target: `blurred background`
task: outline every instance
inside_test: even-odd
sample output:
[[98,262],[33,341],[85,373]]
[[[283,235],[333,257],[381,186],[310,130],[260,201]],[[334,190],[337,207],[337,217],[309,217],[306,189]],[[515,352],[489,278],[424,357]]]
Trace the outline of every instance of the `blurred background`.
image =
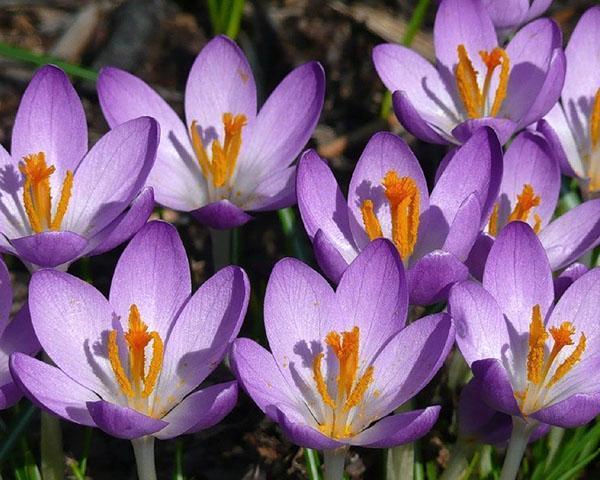
[[[175,109],[182,114],[184,84],[195,56],[215,33],[226,32],[237,39],[252,64],[262,101],[292,67],[314,59],[323,64],[327,79],[325,107],[310,145],[329,160],[345,192],[353,167],[369,137],[378,130],[391,130],[401,135],[413,148],[430,180],[445,149],[419,142],[401,128],[386,106],[385,91],[372,66],[371,49],[380,42],[404,42],[429,59],[433,59],[432,25],[437,3],[433,0],[422,11],[422,26],[414,29],[415,0],[257,0],[240,2],[239,22],[221,26],[214,16],[214,9],[234,0],[185,1],[161,0],[89,1],[77,0],[0,0],[0,142],[9,150],[12,125],[20,97],[37,65],[47,62],[47,56],[89,69],[71,77],[84,102],[92,144],[108,129],[97,102],[93,73],[107,64],[129,70],[154,86]],[[278,430],[241,394],[238,406],[219,426],[175,442],[158,442],[157,451],[158,478],[174,478],[172,469],[178,457],[184,478],[207,479],[260,479],[307,478],[302,450],[284,441]],[[270,270],[277,260],[289,254],[315,264],[296,209],[283,214],[274,212],[258,216],[257,220],[244,226],[234,238],[237,262],[249,272],[254,290],[251,305],[242,335],[262,338],[262,298]],[[87,474],[92,479],[135,478],[130,443],[63,423],[66,453],[72,460],[89,450]],[[458,394],[449,388],[445,370],[420,397],[427,403],[440,402],[448,407],[433,431],[419,445],[418,454],[430,479],[448,460],[448,446],[455,438],[453,413]],[[190,258],[196,287],[213,272],[208,231],[186,215],[163,209],[156,215],[178,226]],[[120,250],[73,265],[71,272],[91,281],[106,293]],[[383,479],[384,464],[383,452],[352,449],[348,473],[352,479]],[[567,37],[582,12],[598,1],[592,0],[555,1],[548,14],[556,20]],[[3,460],[3,470],[38,457],[37,417],[33,416],[30,430]],[[25,299],[28,274],[16,259],[8,259],[14,278],[18,308]],[[0,441],[12,422],[18,411],[0,412]],[[598,465],[591,463],[581,478],[597,478]],[[224,365],[214,376],[214,381],[232,378]]]

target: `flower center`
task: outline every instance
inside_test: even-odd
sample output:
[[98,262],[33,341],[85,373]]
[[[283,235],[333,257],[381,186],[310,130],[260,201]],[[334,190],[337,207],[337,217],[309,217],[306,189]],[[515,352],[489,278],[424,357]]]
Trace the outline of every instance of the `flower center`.
[[[517,195],[517,201],[515,206],[508,218],[508,222],[515,221],[520,221],[527,222],[532,211],[541,204],[541,196],[535,194],[533,187],[529,184],[524,184],[521,194]],[[499,209],[500,205],[498,201],[494,206],[489,222],[488,229],[489,234],[496,237],[499,230]],[[535,223],[533,228],[536,235],[541,229],[541,217],[535,212],[534,217]]]
[[220,188],[226,185],[229,181],[234,173],[242,142],[242,130],[247,124],[247,117],[242,114],[235,115],[226,112],[223,116],[223,121],[225,136],[223,144],[217,139],[213,140],[211,145],[212,153],[210,160],[197,127],[197,121],[193,120],[190,130],[193,148],[203,174],[207,181],[210,181],[215,188]]
[[596,93],[590,117],[589,125],[590,145],[590,149],[588,161],[588,169],[587,174],[590,180],[588,187],[590,191],[594,192],[600,190],[600,87]]
[[18,168],[24,176],[23,195],[23,204],[32,229],[36,234],[49,230],[56,231],[60,230],[63,219],[67,211],[73,184],[73,175],[72,171],[67,171],[63,183],[60,197],[54,217],[52,219],[52,200],[50,182],[50,177],[56,170],[53,165],[47,166],[44,151],[24,157]]
[[[457,89],[468,117],[472,119],[488,116],[493,117],[497,116],[506,97],[510,70],[510,60],[505,50],[496,46],[491,52],[481,50],[479,54],[487,69],[486,75],[484,80],[483,89],[479,88],[477,77],[478,73],[475,69],[464,45],[460,44],[457,48],[458,58],[458,63],[455,69],[455,74]],[[501,66],[498,86],[495,93],[492,105],[488,106],[488,97],[490,93],[491,84],[494,72],[498,66]]]
[[[394,170],[387,172],[382,182],[390,208],[392,227],[392,240],[404,261],[408,259],[413,252],[416,244],[419,224],[420,196],[416,183],[411,177],[399,177]],[[374,211],[373,201],[368,199],[361,204],[361,211],[365,230],[370,240],[383,237],[381,225]]]
[[[582,355],[586,348],[586,336],[582,331],[577,345],[559,366],[555,368],[552,375],[549,374],[558,355],[565,347],[574,345],[573,337],[575,333],[575,329],[571,322],[564,322],[558,327],[552,327],[547,331],[543,321],[539,304],[532,308],[532,319],[529,330],[527,365],[527,384],[524,390],[514,393],[523,415],[529,415],[544,407],[547,394],[551,388],[559,382],[580,360]],[[551,335],[554,342],[549,354],[546,353],[546,342]]]
[[[117,341],[118,332],[114,330],[109,332],[108,345],[108,356],[116,379],[123,394],[127,397],[129,405],[139,411],[148,412],[148,398],[154,390],[159,375],[162,369],[164,348],[163,342],[157,331],[148,332],[148,327],[142,320],[137,306],[133,303],[130,308],[128,331],[123,335],[128,349],[128,373],[122,364]],[[152,358],[147,369],[145,350],[152,341]]]
[[324,404],[329,411],[326,419],[319,427],[321,432],[334,438],[347,438],[357,433],[352,431],[352,422],[348,422],[348,414],[354,408],[360,405],[365,394],[373,380],[374,366],[369,366],[361,377],[357,378],[359,363],[359,340],[360,334],[359,327],[355,327],[350,331],[338,333],[333,331],[327,334],[325,342],[331,349],[338,361],[339,371],[337,378],[337,387],[334,397],[330,394],[327,383],[321,371],[321,363],[324,356],[322,352],[316,355],[313,361],[313,377],[319,394]]

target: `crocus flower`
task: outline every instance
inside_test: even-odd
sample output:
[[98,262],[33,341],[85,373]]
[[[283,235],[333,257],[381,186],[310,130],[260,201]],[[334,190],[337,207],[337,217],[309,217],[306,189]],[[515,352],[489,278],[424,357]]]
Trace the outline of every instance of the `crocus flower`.
[[4,262],[0,259],[0,410],[8,408],[15,404],[22,396],[21,391],[14,382],[9,370],[9,357],[14,352],[22,352],[29,355],[36,355],[40,349],[39,344],[33,330],[27,305],[23,306],[11,320],[10,315],[13,297],[9,273]]
[[146,117],[135,119],[116,127],[105,135],[88,151],[87,125],[81,101],[63,71],[53,66],[45,66],[36,73],[23,95],[14,123],[10,156],[0,145],[0,248],[19,257],[30,269],[45,267],[65,267],[78,258],[107,251],[131,237],[148,219],[154,204],[152,191],[148,189],[140,193],[155,159],[158,142],[158,126],[153,119]]
[[561,184],[560,171],[556,158],[544,137],[537,132],[525,131],[518,135],[508,148],[504,156],[504,167],[499,195],[483,233],[479,236],[466,262],[475,278],[481,279],[488,252],[495,238],[511,221],[520,221],[527,222],[539,236],[540,240],[546,251],[553,271],[559,270],[567,266],[600,243],[600,199],[585,202],[557,218],[553,219],[553,214],[557,206]]
[[[298,260],[287,258],[275,265],[266,289],[264,317],[266,331],[271,353],[250,339],[235,340],[231,357],[238,380],[264,413],[279,424],[290,440],[299,445],[332,452],[349,445],[383,448],[412,441],[428,432],[437,419],[440,407],[434,406],[419,410],[393,414],[394,410],[407,401],[425,386],[442,365],[453,343],[454,331],[450,317],[444,313],[427,316],[405,327],[408,303],[404,269],[395,248],[388,240],[380,239],[370,243],[344,272],[336,291],[316,272]],[[330,471],[327,478],[337,478]]]
[[513,431],[507,459],[516,457],[509,450],[523,448],[531,431],[541,423],[569,428],[585,424],[600,413],[600,382],[598,378],[600,338],[597,322],[600,309],[600,269],[594,269],[575,281],[554,306],[554,289],[551,269],[544,248],[530,226],[522,222],[512,222],[501,231],[491,250],[485,267],[483,285],[470,281],[458,283],[450,290],[449,310],[456,324],[458,346],[473,372],[480,398],[490,407],[513,417]]
[[337,282],[348,265],[371,240],[382,236],[392,240],[406,264],[411,304],[429,304],[445,299],[450,285],[469,276],[463,263],[482,227],[483,220],[488,218],[497,195],[502,172],[502,152],[496,136],[491,129],[483,128],[458,150],[429,195],[424,175],[418,161],[405,143],[398,137],[389,133],[378,133],[372,137],[357,164],[351,180],[347,203],[331,171],[315,152],[309,151],[300,159],[297,183],[298,201],[304,225],[312,241],[317,261],[328,277]]
[[519,31],[505,48],[499,46],[493,24],[481,0],[442,0],[436,16],[434,28],[434,43],[437,62],[434,66],[410,49],[394,44],[378,45],[373,52],[373,60],[379,76],[387,88],[394,93],[394,109],[398,118],[407,130],[420,139],[433,143],[462,143],[484,124],[494,128],[503,144],[517,131],[542,118],[557,102],[564,79],[565,63],[560,28],[550,19],[540,19],[532,22]]
[[126,248],[116,267],[108,300],[92,286],[67,273],[51,270],[40,270],[31,279],[29,303],[34,330],[44,350],[56,367],[22,354],[12,354],[10,361],[11,373],[26,396],[42,408],[68,421],[99,428],[116,437],[134,440],[149,436],[165,439],[200,430],[218,423],[234,406],[237,396],[236,381],[196,389],[221,361],[238,332],[247,308],[249,285],[245,273],[238,267],[226,267],[207,280],[192,296],[189,265],[183,245],[174,227],[162,222],[150,222],[139,231]]
[[564,173],[579,178],[585,193],[595,197],[600,190],[600,7],[596,6],[589,9],[580,19],[572,34],[565,52],[567,60],[566,77],[560,100],[537,127],[546,136],[559,160]]
[[544,14],[551,4],[553,0],[511,0],[507,1],[489,0],[481,0],[491,19],[498,34],[502,36],[505,36],[513,32],[519,27]]
[[296,68],[281,82],[257,114],[257,91],[252,71],[244,54],[235,43],[222,35],[207,43],[196,59],[189,74],[185,91],[185,124],[165,101],[148,85],[133,75],[115,68],[103,68],[98,83],[99,98],[106,120],[112,126],[141,115],[150,115],[161,124],[161,136],[158,157],[147,183],[154,187],[157,202],[172,209],[191,212],[199,221],[215,229],[224,229],[241,225],[252,218],[246,211],[274,210],[295,203],[295,166],[291,165],[308,140],[319,118],[324,98],[324,73],[319,63],[311,62]]

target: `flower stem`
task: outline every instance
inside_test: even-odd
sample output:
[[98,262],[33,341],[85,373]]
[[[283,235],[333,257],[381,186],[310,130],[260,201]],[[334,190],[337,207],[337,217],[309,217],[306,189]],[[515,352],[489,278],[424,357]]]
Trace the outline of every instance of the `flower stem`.
[[308,448],[304,448],[304,454],[308,476],[310,480],[321,480],[320,467],[320,461],[318,453],[316,450]]
[[231,264],[230,258],[231,242],[231,230],[222,230],[210,229],[211,240],[214,270],[215,272],[226,266]]
[[[42,477],[46,480],[60,480],[64,479],[64,459],[62,437],[60,422],[58,418],[42,410],[41,415],[41,463]],[[44,351],[43,360],[47,363],[52,364],[50,359]]]
[[500,480],[515,480],[517,476],[521,462],[531,434],[536,426],[536,423],[526,421],[518,417],[513,417],[513,427],[511,436],[501,473]]
[[334,450],[326,450],[323,452],[324,456],[324,480],[340,480],[343,478],[345,458],[348,447],[342,447]]
[[145,436],[132,440],[132,441],[137,467],[138,476],[139,480],[157,480],[154,456],[154,437],[150,436]]

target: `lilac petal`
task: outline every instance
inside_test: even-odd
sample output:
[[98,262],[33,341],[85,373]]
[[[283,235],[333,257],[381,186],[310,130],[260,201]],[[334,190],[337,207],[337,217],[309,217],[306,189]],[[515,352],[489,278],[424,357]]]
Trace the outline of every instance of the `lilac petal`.
[[5,263],[0,258],[0,335],[1,337],[4,330],[9,324],[9,315],[11,310],[12,304],[13,293],[11,285],[10,275]]
[[[247,275],[240,267],[230,266],[222,269],[206,281],[194,294],[184,306],[173,327],[166,343],[162,371],[156,390],[156,396],[168,403],[175,403],[197,387],[218,365],[222,360],[234,339],[238,334],[248,306],[250,287]],[[196,334],[201,331],[201,335]]]
[[474,376],[481,388],[480,390],[482,399],[491,407],[499,411],[510,415],[519,416],[521,415],[509,378],[508,373],[499,361],[495,359],[484,359],[475,361],[471,366]]
[[[503,103],[499,115],[517,121],[520,128],[536,121],[548,112],[558,99],[560,95],[560,89],[563,81],[564,69],[562,54],[557,51],[562,45],[562,37],[559,27],[552,21],[548,19],[538,19],[522,28],[513,38],[506,48],[506,52],[510,59],[511,67],[506,99]],[[549,77],[558,84],[552,85],[546,81]]]
[[340,330],[349,331],[356,326],[360,329],[360,343],[361,361],[368,365],[372,357],[386,344],[388,340],[405,326],[408,307],[408,291],[404,268],[395,246],[387,240],[377,239],[368,244],[342,275],[336,294],[340,317],[344,326],[339,325]]
[[499,2],[495,0],[484,0],[482,1],[495,27],[502,30],[518,27],[525,19],[529,9],[529,0],[506,0],[503,2]]
[[481,233],[476,240],[464,264],[468,267],[470,273],[476,280],[481,281],[483,278],[484,270],[489,252],[494,242],[494,239],[486,233]]
[[407,272],[407,276],[409,288],[409,303],[412,305],[428,305],[446,300],[450,287],[455,283],[467,279],[469,275],[467,267],[457,258],[453,254],[440,250],[436,250],[419,259]]
[[571,263],[600,243],[600,199],[594,199],[581,204],[554,220],[540,232],[539,237],[544,247],[553,270],[557,270]]
[[90,415],[96,424],[96,426],[108,434],[115,437],[130,440],[157,432],[168,425],[165,421],[147,416],[133,409],[102,400],[87,402],[87,408]]
[[393,337],[373,361],[373,385],[368,391],[367,396],[364,401],[366,408],[365,414],[366,418],[380,418],[390,413],[414,396],[426,386],[442,366],[450,350],[454,344],[455,332],[450,315],[439,313],[422,318],[412,323],[403,330]]
[[574,136],[567,122],[564,111],[560,103],[557,103],[544,118],[538,122],[536,128],[545,138],[553,154],[558,161],[563,174],[572,177],[586,177],[583,164]]
[[311,448],[319,450],[326,450],[335,449],[341,447],[344,443],[332,439],[324,435],[317,430],[303,423],[297,422],[281,409],[277,409],[277,420],[283,432],[290,441],[296,445],[307,448]]
[[82,255],[88,243],[87,239],[74,232],[66,231],[48,231],[11,240],[12,245],[21,259],[42,268],[53,268],[74,261]]
[[532,0],[529,10],[523,22],[528,22],[536,18],[544,13],[548,9],[552,2],[552,0]]
[[396,91],[392,95],[394,111],[398,119],[405,129],[416,137],[426,142],[445,145],[452,142],[450,134],[451,129],[440,131],[420,114],[416,107],[406,93],[402,91]]
[[535,419],[548,424],[565,428],[575,428],[588,423],[594,419],[600,412],[600,393],[592,394],[575,394],[567,399],[552,405],[536,412],[530,415]]
[[[31,232],[29,220],[23,207],[23,179],[18,167],[13,160],[4,147],[0,144],[0,232],[9,239],[16,238],[27,235]],[[6,247],[12,248],[3,237],[0,241],[3,245],[0,248],[6,251]]]
[[494,130],[501,144],[504,145],[510,138],[517,128],[517,124],[512,119],[504,118],[484,117],[486,118],[474,119],[470,119],[463,122],[458,125],[452,130],[452,134],[459,142],[463,143],[467,141],[480,129],[484,127],[488,127]]
[[[48,65],[39,69],[32,79],[23,95],[13,126],[11,154],[14,162],[20,162],[25,156],[44,151],[47,164],[55,166],[56,170],[50,179],[52,193],[60,191],[67,170],[75,170],[87,151],[88,143],[86,118],[80,99],[65,73],[57,67]],[[53,195],[56,204],[58,195]]]
[[580,263],[574,263],[568,267],[557,277],[555,277],[554,281],[555,299],[560,299],[567,289],[578,279],[583,275],[589,271],[588,267]]
[[246,148],[239,161],[239,171],[238,182],[252,182],[252,177],[262,176],[266,173],[289,166],[299,154],[309,139],[318,121],[324,101],[325,77],[322,66],[317,62],[311,62],[298,67],[288,74],[272,93],[259,112]]
[[175,227],[167,223],[159,221],[153,221],[148,223],[136,234],[122,254],[114,271],[109,298],[110,303],[119,317],[124,330],[127,329],[129,312],[132,305],[137,305],[142,321],[147,325],[150,331],[157,331],[163,340],[167,339],[176,317],[191,293],[191,279],[187,255]]
[[148,117],[142,117],[122,124],[105,134],[92,148],[80,164],[74,175],[72,194],[62,226],[63,230],[71,230],[86,236],[92,236],[101,231],[129,206],[133,199],[139,194],[154,163],[159,136],[159,127],[155,120]]
[[567,68],[564,86],[562,94],[563,105],[567,117],[580,147],[586,147],[589,143],[589,134],[588,125],[593,104],[593,100],[599,86],[598,79],[598,73],[600,69],[600,6],[591,7],[581,16],[565,50],[567,61]]
[[[319,266],[330,280],[336,284],[339,282],[343,273],[349,265],[349,263],[340,252],[336,243],[330,239],[324,231],[319,229],[316,234],[313,240],[313,248],[315,258]],[[349,261],[355,260],[357,254]]]
[[21,353],[13,353],[10,358],[10,369],[13,377],[23,394],[39,407],[66,420],[86,426],[96,426],[86,408],[86,402],[98,400],[98,396],[91,391],[74,381],[59,369]]
[[220,422],[235,406],[237,399],[237,383],[235,381],[213,385],[193,393],[186,398],[163,418],[168,425],[153,436],[161,439],[169,439],[183,434],[196,432],[210,427]]
[[294,165],[266,175],[266,177],[262,178],[257,186],[250,194],[249,200],[243,204],[244,208],[250,210],[258,212],[275,210],[292,206],[296,203],[296,166]]
[[490,358],[502,359],[503,347],[510,344],[509,336],[503,314],[494,298],[482,287],[471,280],[467,280],[454,285],[450,291],[448,309],[455,323],[457,344],[462,354],[469,365],[475,361]]
[[146,187],[131,204],[129,208],[118,217],[102,231],[92,238],[87,248],[93,248],[86,254],[90,256],[101,254],[111,250],[130,239],[145,224],[152,213],[154,208],[154,196],[152,187]]
[[160,126],[160,140],[155,164],[148,178],[147,184],[155,187],[156,202],[177,210],[189,211],[204,203],[203,194],[204,179],[194,157],[186,126],[175,112],[159,94],[146,83],[132,74],[116,68],[106,67],[101,70],[97,84],[99,101],[104,115],[111,129],[127,121],[143,116],[149,116],[157,120]]
[[473,63],[475,70],[482,72],[485,68],[479,55],[479,51],[492,51],[498,44],[496,34],[491,20],[482,3],[478,0],[445,0],[440,3],[435,19],[434,30],[434,44],[438,67],[450,91],[456,92],[454,73],[455,66],[458,62],[457,48],[460,44],[464,45],[470,58]]
[[481,207],[476,195],[473,194],[466,198],[457,211],[453,221],[449,227],[448,235],[446,238],[442,249],[452,254],[462,261],[466,260],[471,249],[480,232],[481,212]]
[[387,89],[393,92],[400,91],[404,93],[419,110],[421,116],[444,130],[451,130],[451,125],[456,122],[460,114],[456,109],[452,98],[445,86],[438,72],[431,63],[409,48],[395,44],[384,44],[374,47],[372,56],[374,64],[378,74]]
[[532,316],[532,310],[535,305],[540,305],[543,318],[553,302],[554,294],[552,275],[546,254],[537,236],[527,224],[517,221],[508,223],[500,233],[490,251],[486,265],[483,280],[483,286],[496,300],[501,309],[518,333],[528,332]]
[[13,406],[23,397],[23,393],[16,383],[12,379],[11,375],[11,379],[8,383],[0,384],[0,410],[4,410]]
[[106,353],[108,331],[114,329],[114,313],[105,297],[91,285],[71,275],[51,270],[42,270],[34,273],[29,286],[29,306],[33,327],[43,348],[55,364],[71,378],[104,398],[112,398],[121,394]]
[[[541,196],[541,203],[534,211],[540,218],[542,227],[548,224],[554,212],[559,196],[561,179],[559,167],[556,159],[552,154],[546,141],[542,136],[531,131],[525,131],[516,137],[508,149],[504,157],[504,170],[499,201],[499,225],[504,225],[517,202],[517,196],[521,194],[525,184],[531,185],[536,195]],[[532,227],[537,223],[532,213],[527,221]],[[526,163],[522,159],[527,159]]]
[[370,427],[350,439],[350,444],[372,448],[388,448],[412,442],[422,437],[429,432],[438,419],[441,407],[437,406],[433,406],[425,409],[410,411],[392,415],[384,418],[380,420]]
[[249,215],[237,206],[232,203],[228,200],[221,200],[221,201],[210,203],[190,213],[201,223],[210,228],[222,230],[238,227],[250,221],[253,217]]
[[256,87],[253,74],[249,64],[243,52],[233,41],[221,35],[216,37],[206,44],[197,57],[190,71],[187,81],[185,92],[185,106],[186,122],[189,127],[196,120],[204,135],[223,138],[223,114],[228,112],[234,115],[245,114],[250,124],[256,116]]
[[298,205],[305,229],[313,242],[318,230],[322,231],[329,244],[336,249],[347,263],[354,259],[357,254],[349,224],[347,203],[331,170],[323,159],[322,160],[314,150],[310,150],[301,156],[298,166],[297,185]]
[[415,156],[408,146],[399,136],[386,132],[379,132],[372,136],[364,150],[354,170],[349,187],[348,202],[350,227],[357,246],[362,248],[369,243],[369,239],[364,229],[361,206],[364,201],[369,200],[373,201],[374,211],[380,222],[383,234],[387,238],[392,238],[391,231],[391,212],[381,183],[388,172],[393,171],[400,177],[409,177],[415,181],[420,197],[420,212],[426,211],[429,205],[429,200],[427,184],[422,170]]

